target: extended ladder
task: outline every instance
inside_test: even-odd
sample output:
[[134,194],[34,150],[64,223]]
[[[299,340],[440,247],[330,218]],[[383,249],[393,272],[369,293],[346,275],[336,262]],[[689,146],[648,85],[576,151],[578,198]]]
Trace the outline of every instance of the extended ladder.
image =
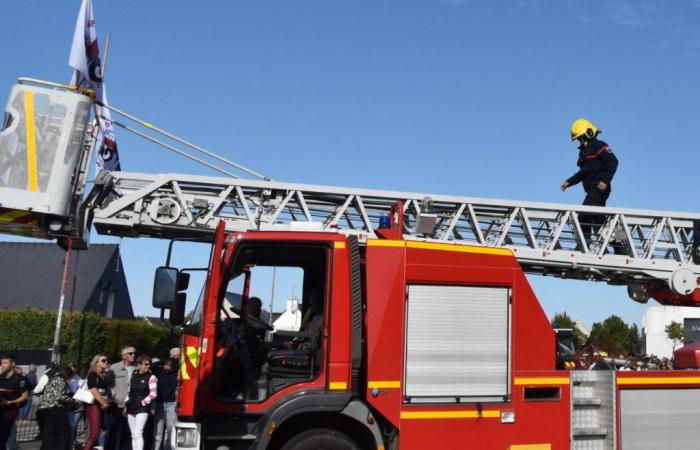
[[[144,236],[209,241],[219,221],[224,220],[230,230],[281,230],[338,232],[357,235],[361,241],[378,236],[377,229],[390,226],[392,236],[468,245],[510,248],[526,272],[568,278],[587,279],[627,285],[632,298],[643,302],[651,296],[665,303],[700,305],[698,253],[700,214],[589,207],[329,187],[256,180],[165,174],[157,175],[121,172],[100,172],[89,195],[84,196],[85,182],[95,141],[95,130],[89,131],[89,119],[96,104],[89,94],[58,84],[25,79],[11,90],[0,135],[0,232],[46,238],[84,240],[91,224],[101,233],[119,236]],[[209,157],[212,153],[118,110],[112,110]],[[256,177],[262,175],[219,157],[216,159]],[[187,156],[183,151],[144,135],[148,139]],[[190,155],[191,159],[212,166]]]
[[577,206],[548,203],[524,202],[386,191],[353,189],[266,181],[169,174],[148,174],[121,172],[102,172],[87,200],[89,209],[93,212],[92,222],[99,233],[121,236],[144,236],[209,241],[219,220],[224,220],[229,230],[330,231],[357,235],[361,241],[377,236],[376,231],[398,201],[403,205],[403,237],[459,244],[510,248],[526,272],[567,278],[588,279],[632,286],[630,294],[642,301],[649,296],[643,291],[657,283],[667,283],[676,294],[689,295],[696,289],[700,266],[693,263],[694,233],[694,223],[700,223],[700,214]]

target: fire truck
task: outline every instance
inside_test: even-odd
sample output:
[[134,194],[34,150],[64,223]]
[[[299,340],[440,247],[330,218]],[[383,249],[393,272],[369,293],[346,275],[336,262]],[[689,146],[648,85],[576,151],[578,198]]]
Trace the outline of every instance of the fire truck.
[[[171,440],[175,449],[388,450],[467,449],[551,450],[560,449],[688,449],[700,446],[700,373],[693,371],[618,372],[609,370],[556,370],[555,334],[525,275],[535,274],[624,285],[633,301],[695,306],[700,304],[700,214],[578,206],[296,184],[263,179],[101,171],[88,189],[85,182],[95,140],[90,125],[96,104],[90,93],[22,78],[10,93],[0,138],[0,228],[3,233],[57,240],[65,248],[86,247],[90,228],[109,236],[196,241],[212,245],[205,286],[190,320],[183,325],[176,426]],[[247,309],[260,268],[290,268],[299,273],[301,325],[295,330],[276,330]],[[171,322],[182,324],[187,272],[167,265],[157,269],[154,284],[154,306],[171,310]],[[592,235],[584,234],[585,218],[596,215],[598,227]]]

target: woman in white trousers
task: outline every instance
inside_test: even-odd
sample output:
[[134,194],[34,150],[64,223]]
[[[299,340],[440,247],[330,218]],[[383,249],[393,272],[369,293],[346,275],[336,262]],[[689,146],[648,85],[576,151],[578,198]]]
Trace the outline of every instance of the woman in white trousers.
[[137,360],[137,368],[134,372],[131,379],[129,393],[126,402],[126,408],[127,418],[131,433],[132,439],[132,450],[143,450],[144,445],[143,432],[149,414],[151,414],[153,401],[157,395],[157,378],[150,371],[150,357],[147,355],[142,355]]

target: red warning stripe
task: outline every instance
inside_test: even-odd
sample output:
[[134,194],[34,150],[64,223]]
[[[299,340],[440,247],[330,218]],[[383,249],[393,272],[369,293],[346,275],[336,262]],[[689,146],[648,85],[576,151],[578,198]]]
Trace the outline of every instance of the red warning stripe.
[[603,152],[608,151],[609,151],[609,146],[604,146],[596,152],[597,153],[585,157],[585,159],[597,159]]

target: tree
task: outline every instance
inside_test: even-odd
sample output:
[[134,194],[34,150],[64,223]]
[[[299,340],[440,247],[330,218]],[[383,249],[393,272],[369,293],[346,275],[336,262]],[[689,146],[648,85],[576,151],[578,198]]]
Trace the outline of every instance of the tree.
[[680,322],[672,321],[665,327],[665,331],[668,337],[672,342],[672,347],[674,352],[678,345],[687,341],[687,336],[686,331],[684,327]]
[[551,321],[552,327],[555,328],[569,328],[574,329],[575,323],[571,317],[565,312],[561,313],[556,313]]
[[629,328],[628,338],[629,344],[628,352],[634,354],[641,354],[641,334],[636,324],[632,324]]
[[551,322],[552,327],[556,329],[572,329],[575,340],[576,347],[577,349],[585,344],[586,338],[576,327],[576,322],[565,312],[560,313],[556,313],[552,319]]
[[624,321],[619,317],[615,315],[611,315],[602,323],[594,323],[591,331],[590,340],[594,346],[601,350],[606,352],[612,357],[617,357],[631,353],[634,348],[633,344],[630,340],[630,329]]

